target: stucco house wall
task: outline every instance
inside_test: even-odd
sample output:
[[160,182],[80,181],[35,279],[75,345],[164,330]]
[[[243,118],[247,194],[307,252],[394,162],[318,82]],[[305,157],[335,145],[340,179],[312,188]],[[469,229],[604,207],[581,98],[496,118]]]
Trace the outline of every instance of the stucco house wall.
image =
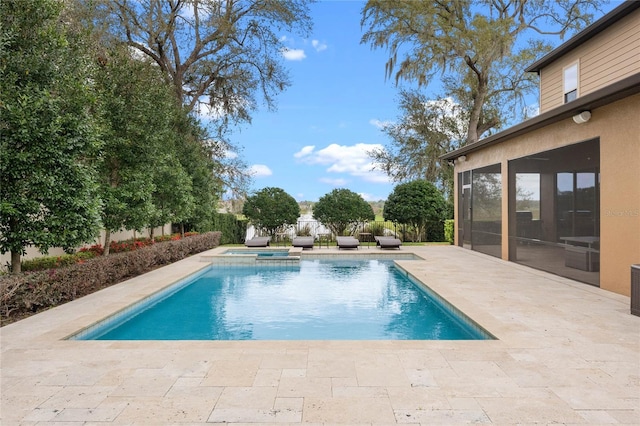
[[[600,142],[600,168],[601,178],[600,213],[601,221],[600,230],[601,246],[600,287],[624,295],[630,295],[630,264],[640,263],[640,115],[640,95],[636,95],[592,111],[592,117],[587,123],[577,124],[570,118],[492,146],[466,154],[464,162],[456,164],[456,174],[494,164],[502,164],[502,258],[509,261],[509,227],[508,196],[509,181],[508,162],[528,155],[598,138]],[[458,227],[456,227],[456,244],[459,243]],[[455,196],[456,212],[459,200]],[[455,180],[456,194],[460,191]]]

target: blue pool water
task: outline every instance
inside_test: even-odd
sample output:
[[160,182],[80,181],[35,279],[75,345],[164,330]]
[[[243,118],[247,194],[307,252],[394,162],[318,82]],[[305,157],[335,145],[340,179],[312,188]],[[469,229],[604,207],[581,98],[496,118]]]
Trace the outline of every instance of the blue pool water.
[[134,309],[129,317],[113,319],[74,338],[85,340],[372,340],[435,340],[486,339],[491,337],[469,321],[455,315],[444,307],[444,303],[428,296],[424,290],[393,265],[393,261],[365,260],[328,261],[320,260],[302,260],[298,267],[216,267],[208,269],[191,282],[179,284],[168,296],[156,297],[142,306]]

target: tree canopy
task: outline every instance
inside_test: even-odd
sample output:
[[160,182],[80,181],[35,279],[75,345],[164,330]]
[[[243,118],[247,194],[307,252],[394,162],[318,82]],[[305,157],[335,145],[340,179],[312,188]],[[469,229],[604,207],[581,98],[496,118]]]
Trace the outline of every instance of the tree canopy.
[[296,224],[300,214],[300,209],[296,200],[281,188],[266,187],[247,198],[244,204],[242,212],[251,222],[256,228],[266,230],[270,235],[274,235],[277,231],[289,225]]
[[400,1],[368,0],[362,11],[362,25],[365,31],[361,41],[375,48],[387,48],[390,54],[385,67],[386,77],[395,75],[395,81],[406,80],[422,86],[432,83],[440,73],[446,97],[451,97],[468,111],[465,144],[475,142],[484,134],[503,125],[509,110],[518,114],[524,114],[524,95],[535,89],[533,77],[524,72],[527,66],[552,47],[547,41],[534,38],[535,34],[554,34],[563,37],[567,33],[579,30],[593,19],[590,11],[597,10],[601,0],[519,0],[515,1],[495,0]]
[[17,1],[5,0],[0,3],[0,252],[12,252],[12,272],[20,272],[20,257],[29,244],[45,252],[51,247],[70,249],[95,237],[99,230],[101,201],[98,195],[93,161],[101,148],[96,124],[91,111],[94,101],[90,80],[92,68],[90,58],[83,53],[79,41],[68,35],[59,21],[61,2],[50,0]]
[[389,196],[385,204],[383,214],[384,219],[391,221],[410,225],[414,227],[419,238],[424,232],[427,222],[432,221],[443,221],[446,217],[446,202],[442,194],[434,184],[425,180],[416,180],[409,182],[397,185]]
[[311,20],[308,14],[308,0],[289,0],[269,1],[247,0],[204,0],[192,1],[170,0],[147,0],[143,2],[127,0],[102,0],[102,10],[111,26],[111,33],[157,63],[171,82],[176,96],[190,111],[196,109],[201,102],[208,105],[213,111],[225,116],[245,120],[249,118],[248,112],[255,104],[255,94],[259,92],[269,106],[273,106],[274,95],[289,85],[288,77],[281,63],[281,31],[294,32],[304,35],[311,30]]
[[281,0],[277,1],[247,0],[99,0],[88,2],[72,0],[75,17],[94,33],[102,44],[125,43],[141,58],[145,58],[157,64],[177,100],[191,113],[206,115],[209,134],[202,141],[215,163],[216,174],[229,190],[239,196],[245,193],[252,178],[240,156],[228,154],[240,151],[228,138],[229,127],[233,124],[250,121],[252,112],[261,101],[274,110],[276,96],[291,84],[280,52],[285,48],[281,39],[282,32],[307,35],[311,28],[308,6],[309,0]]
[[375,216],[372,207],[359,194],[347,189],[336,189],[321,197],[313,207],[313,217],[329,228],[336,236],[343,236],[345,232],[354,233],[359,223],[366,221],[374,220]]
[[[160,217],[167,213],[166,197],[161,194],[165,191],[159,179],[173,178],[174,191],[184,193],[189,191],[189,185],[183,177],[182,167],[171,158],[175,155],[174,135],[171,125],[173,119],[179,112],[175,101],[157,68],[149,63],[132,58],[127,48],[114,48],[104,54],[101,67],[95,74],[96,87],[99,93],[101,117],[105,125],[102,137],[105,145],[99,164],[101,193],[104,205],[102,219],[107,235],[105,243],[105,255],[109,250],[109,232],[124,229],[140,230],[151,225],[156,225]],[[171,166],[181,168],[171,175],[166,168]]]
[[440,159],[441,155],[459,147],[457,141],[464,139],[464,127],[465,111],[450,98],[437,101],[429,101],[424,94],[418,91],[401,90],[400,95],[400,107],[402,114],[398,122],[388,124],[383,127],[383,132],[389,136],[391,144],[369,153],[377,165],[381,169],[396,182],[423,179],[434,183],[441,188],[447,197],[451,197],[453,190],[452,167]]

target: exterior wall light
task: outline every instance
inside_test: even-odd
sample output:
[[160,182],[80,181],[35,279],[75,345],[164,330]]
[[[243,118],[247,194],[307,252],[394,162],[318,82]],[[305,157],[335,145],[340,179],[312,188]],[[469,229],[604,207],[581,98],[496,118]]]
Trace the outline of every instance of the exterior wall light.
[[584,111],[574,116],[573,117],[573,121],[577,124],[582,124],[587,122],[591,118],[591,114],[590,111]]
[[466,161],[466,157],[467,156],[463,155],[457,158],[458,162],[462,163],[462,162]]

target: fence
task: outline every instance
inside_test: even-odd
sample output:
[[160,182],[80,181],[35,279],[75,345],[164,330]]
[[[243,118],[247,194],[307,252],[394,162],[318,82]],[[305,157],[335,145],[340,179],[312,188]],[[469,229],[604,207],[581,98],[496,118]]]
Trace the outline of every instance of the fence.
[[[412,225],[395,223],[387,221],[371,221],[360,223],[352,229],[348,230],[349,234],[361,238],[371,238],[382,235],[393,236],[400,239],[404,242],[410,242],[445,241],[444,234],[444,221],[428,221],[426,227],[419,232]],[[334,233],[325,225],[315,220],[300,219],[296,225],[290,225],[282,228],[277,231],[277,237],[291,239],[296,236],[311,236],[316,237],[329,234],[332,241],[335,239]],[[265,232],[251,226],[247,228],[246,240],[256,236],[267,236]]]

